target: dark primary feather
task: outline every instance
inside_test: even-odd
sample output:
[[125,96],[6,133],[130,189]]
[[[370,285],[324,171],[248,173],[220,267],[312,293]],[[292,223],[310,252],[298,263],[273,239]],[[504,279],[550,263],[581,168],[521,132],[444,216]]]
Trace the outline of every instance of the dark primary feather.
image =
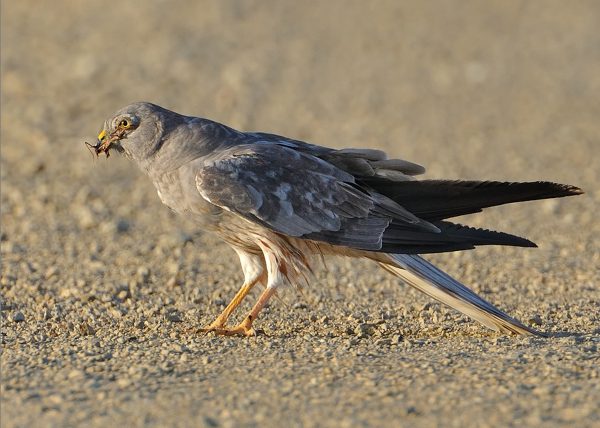
[[375,178],[367,178],[361,181],[395,201],[419,217],[431,221],[439,220],[467,214],[479,212],[484,208],[510,203],[551,198],[555,198],[581,194],[581,189],[573,186],[541,181],[520,183],[514,182],[433,180],[407,181],[399,182]]
[[423,233],[419,231],[407,231],[392,222],[384,233],[381,251],[398,254],[424,254],[473,249],[477,246],[488,245],[498,245],[528,247],[536,247],[535,243],[523,238],[510,234],[466,226],[444,221],[433,223],[440,229],[440,233]]
[[[426,230],[408,229],[392,221],[385,229],[382,237],[374,236],[368,222],[376,219],[370,218],[359,222],[354,221],[342,225],[343,234],[336,231],[326,231],[305,235],[305,238],[328,242],[330,244],[346,246],[359,249],[380,251],[395,254],[424,254],[473,249],[477,246],[490,245],[498,245],[528,247],[536,247],[535,243],[523,238],[510,234],[466,226],[443,221],[433,223],[441,230],[437,233]],[[367,242],[378,245],[366,246]],[[357,233],[361,235],[361,239],[356,238]],[[367,241],[370,235],[372,241]]]

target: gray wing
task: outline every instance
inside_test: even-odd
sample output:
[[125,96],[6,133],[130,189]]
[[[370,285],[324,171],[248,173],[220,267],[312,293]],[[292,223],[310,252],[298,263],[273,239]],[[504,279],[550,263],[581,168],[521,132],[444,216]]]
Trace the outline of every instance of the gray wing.
[[375,178],[394,181],[403,181],[412,180],[412,176],[422,174],[426,171],[423,166],[402,159],[388,159],[387,154],[381,150],[360,148],[349,148],[338,150],[312,144],[273,134],[263,133],[245,133],[245,137],[254,139],[253,143],[260,144],[275,144],[287,147],[306,154],[320,158],[342,170],[350,173],[357,178]]
[[279,233],[351,246],[358,249],[381,250],[383,233],[391,223],[400,224],[407,230],[439,232],[436,227],[420,219],[390,199],[357,185],[353,175],[322,159],[282,145],[258,143],[238,146],[226,150],[205,164],[196,172],[196,185],[201,195],[210,202],[247,219],[261,224]]

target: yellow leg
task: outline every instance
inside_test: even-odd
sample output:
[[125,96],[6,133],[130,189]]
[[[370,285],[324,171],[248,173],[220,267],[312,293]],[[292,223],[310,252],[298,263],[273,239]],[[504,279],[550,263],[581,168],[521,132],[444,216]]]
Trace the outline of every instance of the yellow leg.
[[255,331],[252,327],[253,322],[272,296],[276,293],[276,288],[267,287],[260,296],[258,300],[250,312],[241,323],[234,327],[230,328],[217,328],[213,330],[216,334],[223,335],[230,335],[251,336],[255,335]]
[[200,329],[201,332],[207,332],[214,331],[218,329],[222,329],[232,313],[239,305],[246,296],[251,290],[263,277],[258,277],[251,282],[243,284],[236,294],[232,300],[222,312],[211,324],[204,328]]

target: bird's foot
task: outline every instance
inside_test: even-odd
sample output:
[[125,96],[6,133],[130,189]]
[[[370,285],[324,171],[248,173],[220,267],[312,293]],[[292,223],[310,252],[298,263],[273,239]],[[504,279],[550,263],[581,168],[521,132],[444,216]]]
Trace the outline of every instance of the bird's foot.
[[253,327],[252,326],[252,322],[248,316],[243,322],[234,327],[227,327],[223,325],[213,325],[214,323],[203,329],[200,331],[207,332],[213,332],[217,335],[232,336],[244,336],[248,337],[257,335]]
[[234,327],[228,328],[227,327],[213,330],[215,334],[219,335],[232,336],[242,336],[249,337],[257,335],[255,331],[252,327],[248,328],[239,325]]
[[205,333],[213,332],[217,330],[225,329],[225,322],[221,322],[217,320],[203,328],[200,328],[199,331]]
[[271,296],[276,292],[276,287],[267,287],[263,292],[249,314],[245,318],[241,323],[234,327],[226,327],[225,324],[230,312],[225,312],[219,316],[216,320],[207,327],[200,330],[204,332],[213,332],[218,335],[234,336],[256,336],[256,331],[251,327],[254,321]]

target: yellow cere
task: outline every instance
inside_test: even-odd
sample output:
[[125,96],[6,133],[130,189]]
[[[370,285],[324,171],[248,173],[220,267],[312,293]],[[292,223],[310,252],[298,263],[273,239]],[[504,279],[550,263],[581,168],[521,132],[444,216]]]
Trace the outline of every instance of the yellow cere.
[[106,131],[104,130],[102,130],[99,134],[97,138],[98,138],[99,141],[102,141],[106,135]]

